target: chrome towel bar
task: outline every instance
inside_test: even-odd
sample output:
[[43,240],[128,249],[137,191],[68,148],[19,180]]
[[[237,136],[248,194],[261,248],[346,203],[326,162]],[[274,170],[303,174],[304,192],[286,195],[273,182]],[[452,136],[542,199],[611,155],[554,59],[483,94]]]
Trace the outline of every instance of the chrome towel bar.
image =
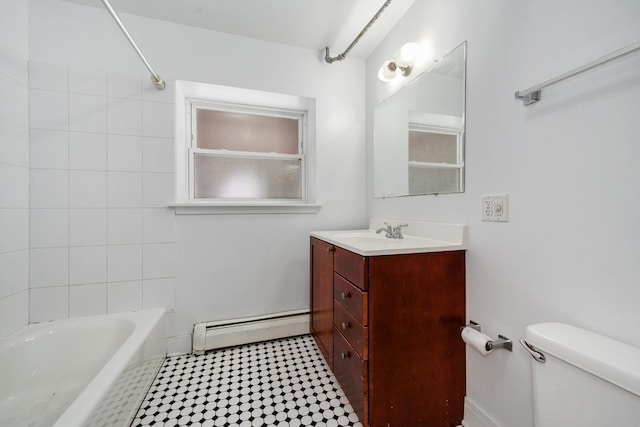
[[617,50],[572,70],[527,89],[515,92],[515,99],[522,100],[523,105],[527,106],[539,101],[542,95],[542,89],[597,67],[613,61],[622,57],[640,50],[640,42],[637,42]]

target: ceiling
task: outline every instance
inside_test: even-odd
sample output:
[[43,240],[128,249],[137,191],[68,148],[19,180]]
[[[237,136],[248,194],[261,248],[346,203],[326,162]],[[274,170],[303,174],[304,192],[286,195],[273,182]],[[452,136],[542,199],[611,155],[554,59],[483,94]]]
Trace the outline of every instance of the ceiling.
[[[330,46],[331,56],[335,56],[344,51],[385,2],[381,0],[110,0],[112,7],[120,14],[132,14],[232,34],[316,50],[324,50],[325,46]],[[398,21],[415,0],[392,0],[380,17],[348,55],[352,56],[366,58]],[[63,0],[77,4],[104,8],[100,0]],[[123,23],[127,26],[126,18],[122,17]]]

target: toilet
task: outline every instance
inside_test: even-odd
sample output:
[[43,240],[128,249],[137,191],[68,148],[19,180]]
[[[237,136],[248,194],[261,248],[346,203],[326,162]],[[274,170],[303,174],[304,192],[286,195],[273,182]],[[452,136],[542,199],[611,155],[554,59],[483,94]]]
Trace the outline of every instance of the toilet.
[[520,342],[532,354],[531,369],[533,388],[534,422],[535,427],[595,427],[640,426],[640,349],[598,334],[570,325],[559,323],[542,323],[527,326],[525,339]]

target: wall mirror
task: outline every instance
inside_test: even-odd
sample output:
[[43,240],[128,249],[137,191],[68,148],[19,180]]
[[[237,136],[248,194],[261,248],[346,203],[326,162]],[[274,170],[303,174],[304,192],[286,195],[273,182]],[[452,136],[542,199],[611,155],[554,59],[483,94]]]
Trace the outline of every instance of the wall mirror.
[[385,100],[374,111],[373,150],[373,196],[379,198],[464,192],[465,79],[466,59],[466,41],[429,67],[418,77]]

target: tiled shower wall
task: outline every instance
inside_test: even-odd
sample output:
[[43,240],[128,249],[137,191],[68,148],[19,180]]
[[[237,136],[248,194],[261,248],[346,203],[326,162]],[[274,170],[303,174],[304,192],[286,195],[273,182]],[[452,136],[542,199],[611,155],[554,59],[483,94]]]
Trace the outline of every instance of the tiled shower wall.
[[0,45],[0,338],[19,329],[28,323],[29,227],[29,151],[27,67],[26,56],[3,50]]
[[164,307],[173,312],[175,304],[175,239],[174,210],[167,207],[174,199],[173,85],[170,81],[165,91],[157,91],[145,77],[122,75],[29,62],[30,173],[30,322],[144,309],[150,307]]

